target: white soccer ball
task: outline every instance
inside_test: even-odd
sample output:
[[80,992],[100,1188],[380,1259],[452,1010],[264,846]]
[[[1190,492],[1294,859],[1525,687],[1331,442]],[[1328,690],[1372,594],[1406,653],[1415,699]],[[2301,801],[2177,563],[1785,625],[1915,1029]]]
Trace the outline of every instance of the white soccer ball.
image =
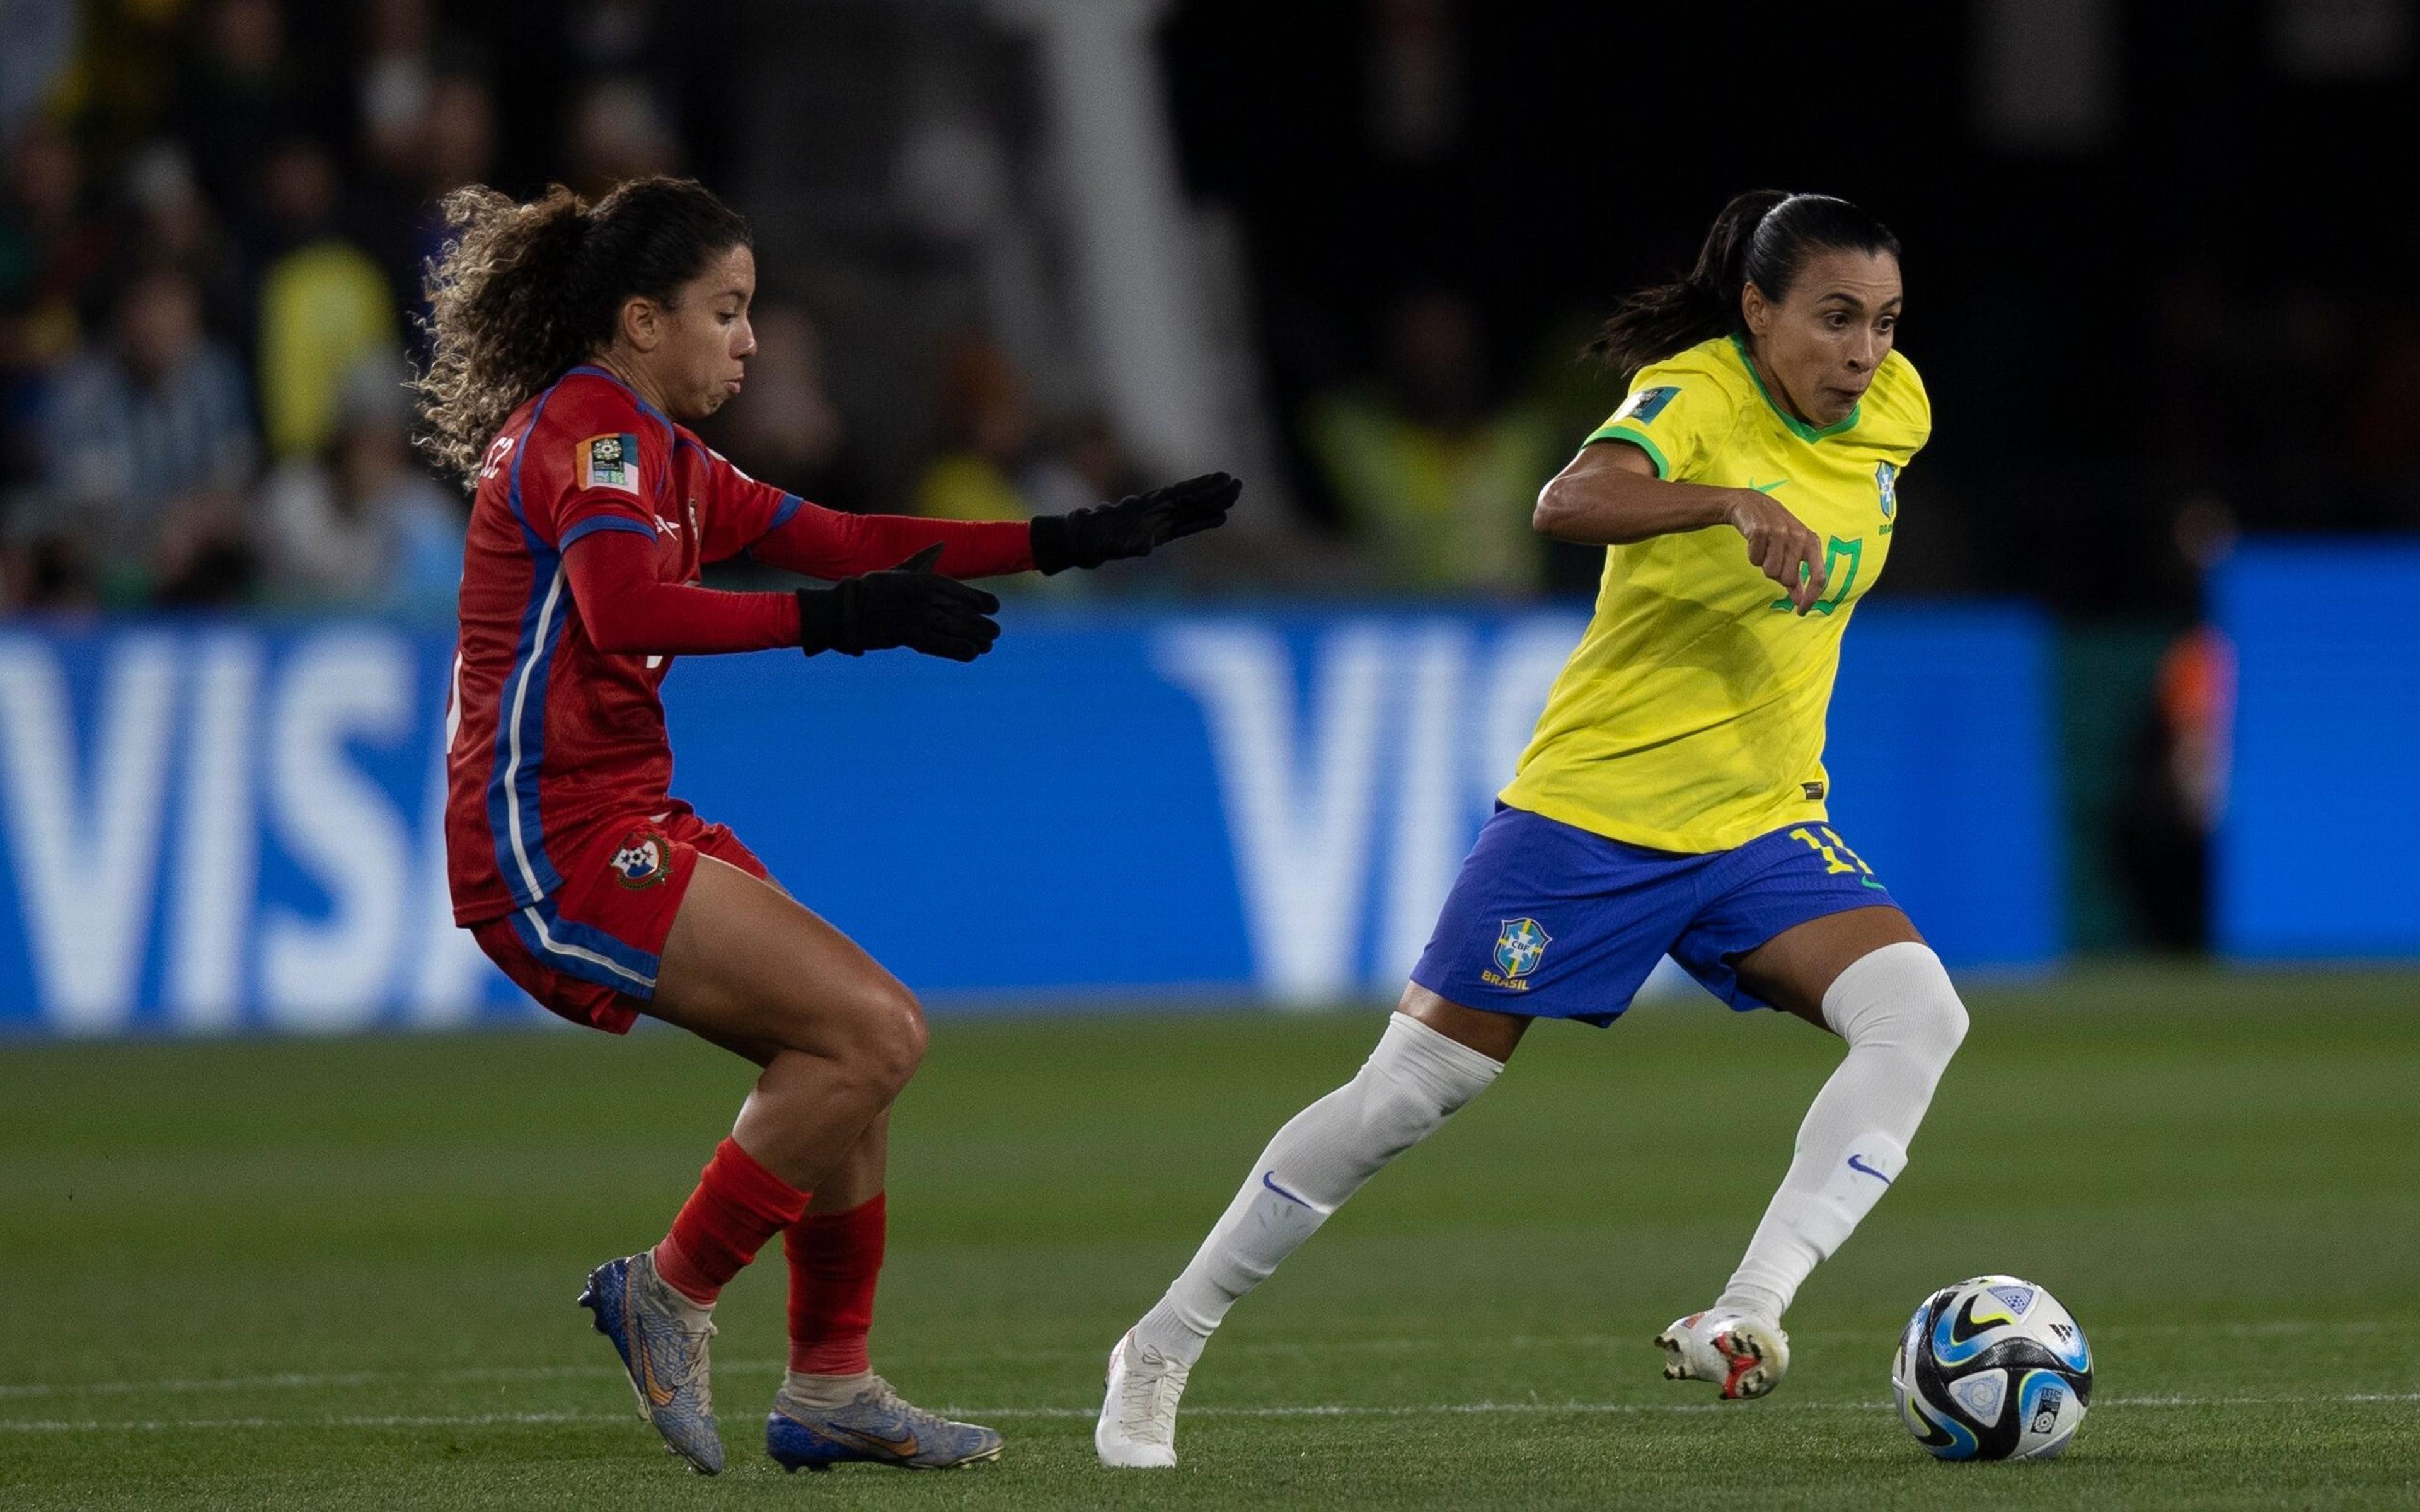
[[1900,1338],[1892,1369],[1892,1388],[1902,1421],[1923,1448],[1944,1459],[2040,1459],[2054,1457],[2067,1448],[2086,1412],[2094,1376],[2090,1348],[2074,1318],[2041,1287],[2009,1275],[1977,1276],[1932,1294],[1916,1310]]

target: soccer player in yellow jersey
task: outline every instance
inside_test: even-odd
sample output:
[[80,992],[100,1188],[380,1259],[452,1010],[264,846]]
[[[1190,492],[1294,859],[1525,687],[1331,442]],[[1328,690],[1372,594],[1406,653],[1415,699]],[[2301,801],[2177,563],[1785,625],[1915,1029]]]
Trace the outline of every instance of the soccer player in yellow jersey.
[[1725,207],[1686,279],[1631,296],[1609,319],[1596,349],[1631,380],[1627,399],[1540,495],[1533,523],[1550,537],[1608,548],[1596,609],[1493,817],[1481,831],[1388,1026],[1359,1073],[1281,1128],[1167,1296],[1113,1349],[1095,1446],[1105,1465],[1171,1466],[1176,1409],[1188,1372],[1222,1317],[1366,1180],[1493,1082],[1536,1016],[1611,1024],[1666,953],[1736,1010],[1776,1007],[1839,1034],[1848,1052],[1806,1115],[1787,1174],[1722,1295],[1659,1335],[1668,1378],[1712,1381],[1728,1399],[1769,1393],[1789,1367],[1782,1315],[1811,1269],[1837,1249],[1904,1167],[1907,1147],[1966,1027],[1966,1014],[1942,964],[1825,812],[1824,717],[1846,623],[1885,565],[1898,512],[1897,481],[1930,434],[1929,402],[1915,368],[1893,348],[1903,297],[1897,239],[1858,207],[1828,196],[1755,192]]

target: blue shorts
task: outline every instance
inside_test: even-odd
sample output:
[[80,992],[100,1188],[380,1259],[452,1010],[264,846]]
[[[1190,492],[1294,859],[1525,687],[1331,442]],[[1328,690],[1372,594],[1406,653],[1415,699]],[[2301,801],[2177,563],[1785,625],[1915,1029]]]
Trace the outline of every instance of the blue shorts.
[[1768,834],[1731,850],[1694,855],[1647,850],[1499,803],[1467,856],[1411,980],[1451,1002],[1475,1009],[1608,1025],[1621,1013],[1666,953],[1736,1011],[1770,1006],[1745,990],[1733,970],[1737,959],[1799,923],[1847,910],[1895,903],[1879,880],[1830,826],[1816,822]]

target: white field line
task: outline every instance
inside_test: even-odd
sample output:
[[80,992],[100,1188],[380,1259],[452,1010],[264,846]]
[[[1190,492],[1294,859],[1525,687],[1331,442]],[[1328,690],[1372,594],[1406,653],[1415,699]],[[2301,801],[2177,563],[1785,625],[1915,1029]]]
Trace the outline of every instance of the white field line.
[[140,1432],[281,1428],[425,1428],[630,1422],[633,1413],[551,1412],[504,1412],[458,1415],[368,1415],[291,1419],[258,1417],[134,1420],[0,1420],[0,1432],[31,1433],[67,1433],[102,1431]]
[[[622,1373],[617,1367],[599,1365],[473,1367],[427,1371],[361,1371],[328,1373],[285,1373],[262,1376],[81,1382],[0,1384],[0,1400],[54,1396],[153,1394],[233,1393],[290,1390],[325,1390],[417,1383],[437,1384],[618,1378]],[[756,1368],[759,1362],[737,1362],[731,1368]]]
[[[1448,1416],[1506,1413],[1664,1415],[1755,1412],[1889,1412],[1895,1410],[1890,1400],[1841,1402],[1767,1402],[1753,1410],[1720,1402],[1654,1403],[1519,1402],[1386,1405],[1198,1406],[1182,1410],[1185,1417],[1270,1418]],[[2093,1409],[2420,1403],[2420,1392],[2295,1396],[2189,1397],[2180,1396],[2099,1398]],[[1050,1407],[952,1409],[947,1412],[971,1417],[1096,1419],[1099,1407]]]
[[[1711,1402],[1683,1403],[1482,1402],[1450,1404],[1315,1404],[1270,1406],[1198,1406],[1185,1410],[1187,1418],[1277,1419],[1497,1415],[1667,1415],[1726,1412],[1881,1412],[1890,1411],[1889,1402],[1778,1402],[1749,1409]],[[562,1412],[432,1415],[363,1415],[286,1419],[260,1417],[130,1420],[0,1420],[0,1432],[40,1434],[273,1429],[407,1429],[628,1423],[632,1414]],[[2095,1408],[2186,1408],[2420,1403],[2420,1392],[2348,1394],[2316,1396],[2157,1396],[2111,1398],[2095,1404]],[[1097,1407],[1048,1407],[943,1408],[946,1413],[971,1419],[1094,1419]]]
[[[74,1382],[0,1383],[0,1401],[77,1396],[167,1395],[361,1388],[404,1385],[620,1379],[618,1367],[598,1365],[480,1366],[422,1371],[360,1371]],[[2366,1334],[2420,1328],[2420,1319],[2277,1320],[2246,1323],[2114,1325],[2091,1331],[2095,1339],[2191,1335],[2235,1338]],[[1315,1341],[1244,1340],[1221,1346],[1220,1356],[1290,1356],[1422,1351],[1446,1348],[1448,1342],[1433,1335]],[[1106,1349],[1045,1349],[958,1350],[946,1356],[913,1350],[892,1351],[891,1358],[985,1365],[1099,1360]],[[1483,1342],[1507,1350],[1592,1350],[1644,1346],[1644,1338],[1599,1334],[1546,1335],[1501,1335]],[[1879,1335],[1874,1330],[1807,1330],[1792,1335],[1797,1340],[1896,1342],[1896,1332]],[[723,1369],[752,1371],[783,1369],[783,1360],[722,1361]]]

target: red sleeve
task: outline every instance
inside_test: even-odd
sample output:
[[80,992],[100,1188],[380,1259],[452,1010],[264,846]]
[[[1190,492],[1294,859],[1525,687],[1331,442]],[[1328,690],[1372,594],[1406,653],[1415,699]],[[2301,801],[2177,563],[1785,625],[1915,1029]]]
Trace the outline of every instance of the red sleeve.
[[719,561],[744,553],[777,568],[829,580],[897,566],[930,545],[945,548],[934,570],[957,579],[999,576],[1032,569],[1029,527],[1021,522],[959,522],[889,516],[861,516],[823,508],[752,477],[717,454],[708,451],[710,499],[702,544],[705,561]]
[[894,567],[934,544],[944,548],[933,570],[956,579],[985,578],[1032,569],[1030,525],[1019,521],[949,521],[910,517],[848,514],[800,501],[792,497],[793,508],[748,549],[755,559],[783,569],[828,580]]
[[668,441],[663,426],[645,417],[630,395],[617,385],[574,374],[560,382],[533,424],[522,462],[529,486],[522,500],[532,525],[562,549],[605,521],[628,521],[653,529],[655,503],[669,475]]
[[752,651],[798,645],[801,634],[797,600],[790,594],[721,592],[688,584],[663,582],[656,576],[654,537],[622,528],[601,528],[583,532],[565,554],[565,569],[582,625],[596,649],[610,655],[674,656]]
[[723,457],[683,433],[675,444],[692,444],[706,456],[707,496],[701,523],[702,561],[715,563],[741,555],[791,517],[801,501],[795,496],[753,478]]

